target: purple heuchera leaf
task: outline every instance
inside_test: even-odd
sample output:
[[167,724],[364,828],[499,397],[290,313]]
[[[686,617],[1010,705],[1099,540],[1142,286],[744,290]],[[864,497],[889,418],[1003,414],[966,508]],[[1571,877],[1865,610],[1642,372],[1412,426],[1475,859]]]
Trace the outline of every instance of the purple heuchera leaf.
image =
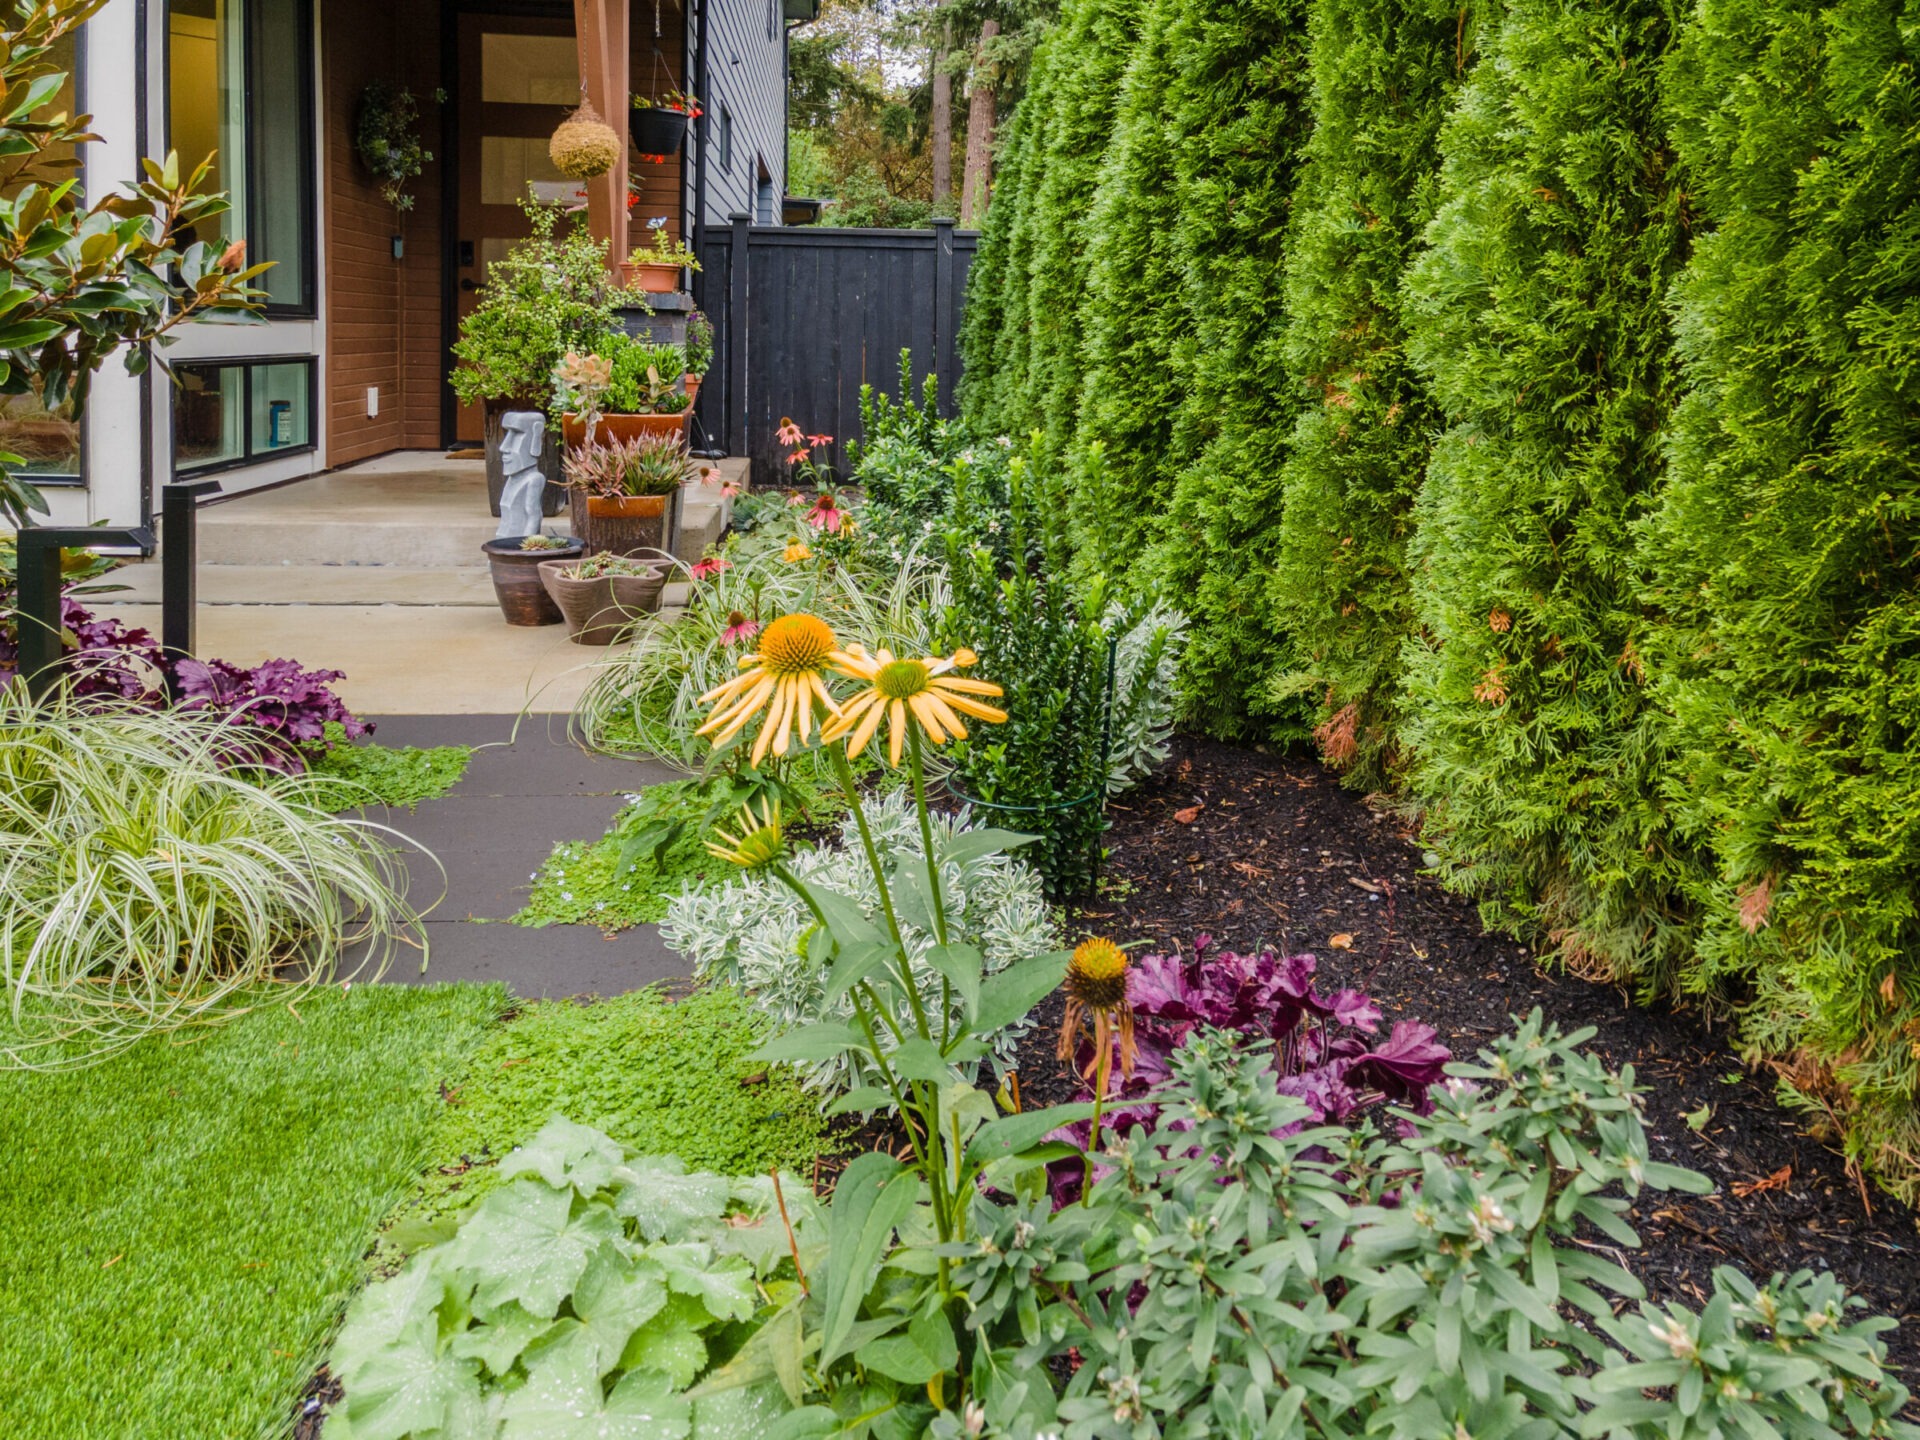
[[[330,687],[343,672],[305,669],[293,660],[274,658],[250,669],[219,660],[169,659],[151,633],[93,613],[69,596],[62,596],[62,621],[72,692],[78,698],[109,696],[158,709],[171,706],[229,716],[235,726],[231,762],[292,771],[305,770],[308,758],[324,749],[327,722],[339,723],[349,739],[371,734],[372,725],[355,717]],[[17,672],[18,648],[12,624],[0,625],[0,686],[11,683]],[[0,593],[0,609],[11,613],[12,595]]]
[[[1424,1114],[1432,1107],[1426,1090],[1440,1079],[1450,1054],[1430,1025],[1398,1020],[1383,1043],[1374,1042],[1383,1018],[1378,1005],[1358,989],[1344,988],[1327,997],[1313,986],[1318,960],[1308,953],[1281,957],[1269,949],[1254,955],[1211,950],[1211,936],[1199,936],[1191,956],[1147,955],[1132,963],[1128,979],[1137,1050],[1133,1076],[1123,1079],[1116,1062],[1110,1096],[1116,1128],[1153,1123],[1158,1108],[1146,1099],[1169,1079],[1171,1056],[1197,1028],[1218,1027],[1272,1042],[1277,1088],[1306,1102],[1310,1123],[1345,1122],[1381,1101],[1405,1103]],[[1076,1192],[1082,1171],[1077,1161],[1050,1166],[1056,1200]],[[1094,1071],[1092,1043],[1082,1041],[1078,1074]],[[1054,1136],[1084,1145],[1088,1127],[1084,1125]]]

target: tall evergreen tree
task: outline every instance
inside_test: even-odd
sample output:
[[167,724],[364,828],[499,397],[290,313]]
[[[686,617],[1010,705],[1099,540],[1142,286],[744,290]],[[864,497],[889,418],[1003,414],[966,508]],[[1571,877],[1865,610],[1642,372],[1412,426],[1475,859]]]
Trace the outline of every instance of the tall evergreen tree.
[[1115,134],[1093,198],[1084,329],[1087,359],[1070,465],[1070,504],[1076,564],[1084,571],[1126,578],[1168,501],[1171,486],[1173,417],[1193,360],[1181,268],[1175,245],[1179,200],[1176,160],[1179,147],[1169,123],[1169,98],[1175,72],[1174,31],[1188,0],[1153,0],[1143,18],[1142,37],[1130,58],[1116,108]]
[[1092,198],[1103,159],[1113,138],[1115,106],[1122,76],[1136,41],[1142,0],[1070,0],[1054,38],[1051,82],[1054,92],[1035,201],[1034,245],[1028,313],[1032,337],[1028,374],[1021,391],[1024,403],[1010,407],[1008,423],[1019,431],[1042,427],[1057,444],[1072,431],[1084,366],[1083,313],[1087,291],[1086,255]]
[[1685,952],[1689,930],[1675,891],[1686,869],[1656,796],[1661,755],[1650,716],[1642,654],[1645,638],[1629,526],[1655,496],[1662,473],[1661,441],[1674,393],[1665,293],[1684,256],[1688,223],[1658,101],[1659,66],[1674,37],[1676,0],[1508,0],[1443,132],[1440,206],[1409,279],[1409,350],[1451,423],[1437,443],[1419,501],[1411,557],[1419,632],[1407,659],[1405,725],[1416,792],[1428,805],[1428,833],[1451,885],[1479,895],[1488,920],[1548,941],[1580,972],[1664,982]]
[[1920,1185],[1920,577],[1920,2],[1903,0],[1701,0],[1668,73],[1679,147],[1704,214],[1713,224],[1677,287],[1677,330],[1689,395],[1675,416],[1671,477],[1662,507],[1645,524],[1651,595],[1674,619],[1651,652],[1679,757],[1668,784],[1675,812],[1712,850],[1697,986],[1736,984],[1751,997],[1746,1036],[1760,1050],[1801,1059],[1789,1072],[1833,1108],[1856,1107],[1848,1145],[1854,1156]]
[[[960,396],[962,413],[977,429],[990,430],[995,406],[995,379],[1005,358],[1008,315],[1013,288],[1012,250],[1015,224],[1026,190],[1032,144],[1025,118],[1035,107],[1022,103],[1002,129],[1003,152],[995,190],[968,274],[965,305],[958,339],[962,370]],[[1035,77],[1043,71],[1036,58]]]
[[1297,403],[1286,373],[1275,309],[1283,284],[1286,213],[1310,124],[1306,62],[1306,0],[1188,0],[1171,45],[1177,62],[1169,128],[1177,146],[1179,212],[1175,233],[1196,357],[1176,419],[1171,455],[1196,457],[1176,477],[1170,507],[1148,562],[1151,574],[1186,606],[1197,624],[1182,661],[1188,717],[1215,733],[1231,736],[1281,728],[1253,720],[1276,639],[1266,589],[1277,554],[1281,467]]
[[1413,625],[1406,556],[1414,503],[1442,417],[1405,352],[1402,280],[1433,211],[1438,184],[1440,127],[1471,64],[1483,0],[1318,0],[1310,20],[1314,128],[1294,204],[1285,289],[1287,369],[1305,388],[1285,467],[1278,564],[1270,586],[1274,613],[1292,648],[1277,655],[1270,687],[1277,698],[1304,692],[1320,702],[1318,737],[1323,754],[1353,784],[1372,790],[1389,780],[1397,741],[1400,650]]

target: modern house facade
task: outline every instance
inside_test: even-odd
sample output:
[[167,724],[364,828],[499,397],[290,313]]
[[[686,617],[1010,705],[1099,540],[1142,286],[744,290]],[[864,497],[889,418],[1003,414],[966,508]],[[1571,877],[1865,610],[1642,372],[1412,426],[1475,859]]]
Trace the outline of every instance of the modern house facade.
[[[177,151],[185,168],[212,154],[216,181],[234,200],[217,241],[245,240],[249,262],[272,260],[265,315],[255,323],[194,322],[163,353],[177,376],[131,377],[110,361],[80,422],[13,409],[0,418],[0,445],[25,438],[58,523],[139,523],[152,513],[158,486],[175,479],[217,477],[228,494],[285,482],[390,452],[477,442],[483,421],[447,389],[448,348],[491,263],[524,231],[523,196],[585,204],[592,225],[616,254],[645,243],[649,221],[691,240],[737,213],[777,225],[783,191],[787,26],[812,14],[809,0],[113,0],[79,33],[71,104],[95,117],[83,182],[98,195],[134,180],[142,157]],[[652,162],[631,156],[602,182],[568,182],[551,167],[546,140],[584,92],[624,137],[630,96],[691,92],[705,108],[677,154]],[[406,88],[419,104],[419,136],[435,158],[409,186],[411,209],[391,206],[355,150],[356,124],[370,83]]]

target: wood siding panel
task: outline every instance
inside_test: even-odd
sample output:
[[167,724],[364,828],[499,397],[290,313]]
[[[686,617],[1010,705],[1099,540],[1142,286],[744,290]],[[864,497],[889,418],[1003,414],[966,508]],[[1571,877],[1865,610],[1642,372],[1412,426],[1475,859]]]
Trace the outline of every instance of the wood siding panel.
[[[439,108],[431,98],[440,81],[439,6],[415,0],[321,0],[326,324],[327,354],[322,388],[327,416],[326,464],[337,466],[402,448],[436,448],[441,444],[440,393],[442,367],[440,222],[442,191]],[[375,77],[408,87],[420,103],[422,139],[437,157],[410,186],[414,208],[400,216],[386,203],[354,152],[354,128],[361,91]],[[379,416],[366,416],[366,390],[379,388]],[[404,259],[391,258],[392,235],[403,236]]]
[[[708,0],[703,12],[709,16],[713,46],[708,62],[710,94],[705,97],[709,155],[714,159],[707,186],[705,222],[717,230],[736,212],[755,218],[754,202],[758,163],[763,161],[772,178],[775,205],[774,224],[779,224],[779,202],[785,191],[785,39],[779,0]],[[733,138],[731,164],[723,169],[718,163],[720,106],[732,112]]]

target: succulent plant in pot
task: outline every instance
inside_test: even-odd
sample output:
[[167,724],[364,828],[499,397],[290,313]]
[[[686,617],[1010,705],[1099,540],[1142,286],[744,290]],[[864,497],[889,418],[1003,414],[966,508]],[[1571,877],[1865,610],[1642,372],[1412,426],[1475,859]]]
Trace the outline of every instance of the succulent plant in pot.
[[658,611],[670,562],[663,559],[646,559],[602,552],[579,559],[556,559],[544,561],[539,565],[540,581],[567,623],[570,640],[582,645],[609,645],[618,640],[641,615]]
[[575,532],[584,538],[590,552],[611,551],[628,554],[651,550],[671,554],[682,486],[695,477],[696,467],[680,437],[641,436],[569,449],[566,465]]

